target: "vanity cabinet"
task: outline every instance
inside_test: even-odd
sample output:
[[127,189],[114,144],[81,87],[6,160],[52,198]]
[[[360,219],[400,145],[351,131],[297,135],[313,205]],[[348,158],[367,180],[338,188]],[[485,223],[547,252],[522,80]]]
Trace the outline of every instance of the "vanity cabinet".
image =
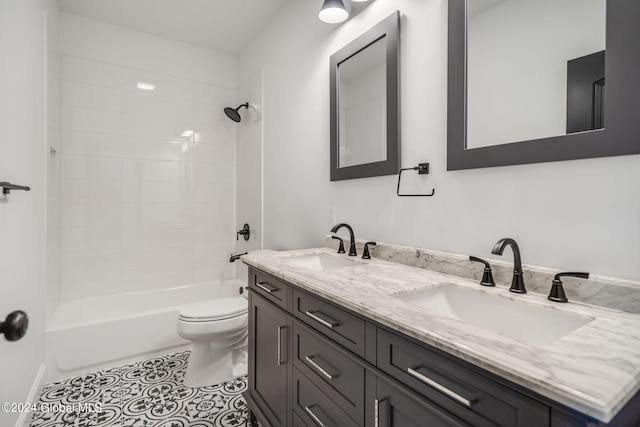
[[291,361],[289,356],[290,348],[291,321],[285,313],[272,303],[257,295],[251,295],[249,318],[250,331],[248,348],[250,360],[249,365],[249,387],[252,399],[255,403],[255,407],[260,408],[261,413],[259,418],[263,418],[273,425],[288,425],[288,418],[290,411],[289,399],[285,398],[288,394]]
[[[298,288],[278,278],[251,267],[249,271],[249,389],[243,394],[251,411],[264,426],[374,426],[378,427],[443,426],[567,427],[579,426],[592,427],[605,425],[439,350]],[[638,394],[608,426],[636,426]]]

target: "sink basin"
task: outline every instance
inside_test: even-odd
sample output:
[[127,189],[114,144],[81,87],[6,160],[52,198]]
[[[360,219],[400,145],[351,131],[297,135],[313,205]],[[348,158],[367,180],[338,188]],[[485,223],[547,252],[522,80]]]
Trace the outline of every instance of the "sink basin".
[[327,254],[322,253],[320,254],[315,254],[283,258],[284,261],[288,263],[319,271],[323,271],[357,265],[359,262],[352,260],[336,256],[332,256]]
[[549,344],[588,323],[595,319],[571,314],[554,309],[518,301],[502,296],[450,284],[442,284],[428,289],[398,294],[395,297],[439,315],[453,319],[459,320],[532,344],[542,345]]

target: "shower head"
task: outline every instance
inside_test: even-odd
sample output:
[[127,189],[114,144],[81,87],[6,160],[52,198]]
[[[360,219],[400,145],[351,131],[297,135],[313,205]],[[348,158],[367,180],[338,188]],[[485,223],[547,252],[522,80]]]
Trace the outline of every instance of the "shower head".
[[239,113],[239,109],[243,107],[248,109],[249,107],[249,102],[242,104],[236,108],[232,108],[228,107],[224,108],[224,111],[227,116],[228,117],[235,122],[239,122],[241,121],[241,117]]

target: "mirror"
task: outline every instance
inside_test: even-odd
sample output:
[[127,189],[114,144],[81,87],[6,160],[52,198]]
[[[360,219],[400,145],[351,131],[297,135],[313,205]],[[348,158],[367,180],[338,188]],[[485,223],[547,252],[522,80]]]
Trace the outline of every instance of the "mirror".
[[330,104],[330,181],[396,174],[399,169],[399,72],[399,12],[396,12],[331,56],[330,84],[331,88]]
[[640,68],[640,2],[631,0],[449,0],[448,170],[477,168],[640,153],[640,144],[637,139],[640,126],[634,118],[640,115],[637,101],[640,94],[634,76]]

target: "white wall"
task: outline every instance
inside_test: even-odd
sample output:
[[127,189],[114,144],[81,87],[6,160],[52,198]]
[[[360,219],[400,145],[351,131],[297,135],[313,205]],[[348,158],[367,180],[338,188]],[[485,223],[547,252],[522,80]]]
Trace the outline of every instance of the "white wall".
[[[70,14],[61,14],[62,89],[61,196],[61,292],[64,299],[219,281],[234,276],[234,267],[227,261],[234,243],[235,147],[235,124],[224,116],[223,107],[236,105],[236,61],[234,57]],[[139,82],[155,84],[154,91],[141,90],[137,86]]]
[[606,0],[510,0],[502,3],[472,18],[468,27],[468,135],[467,146],[471,148],[566,134],[567,84],[567,61],[600,51],[605,49]]
[[[32,385],[37,386],[39,370],[42,362],[46,271],[46,146],[46,120],[47,32],[45,8],[49,5],[47,1],[26,1],[0,0],[0,54],[3,64],[0,68],[0,132],[0,180],[31,186],[31,192],[15,191],[6,197],[0,196],[0,269],[2,276],[0,283],[0,320],[16,308],[26,311],[30,319],[29,329],[23,340],[11,343],[0,337],[0,402],[26,402]],[[0,426],[15,425],[19,413],[0,412]]]
[[[492,258],[490,251],[497,239],[509,236],[519,241],[525,263],[640,280],[640,186],[640,155],[452,172],[446,172],[447,1],[441,0],[378,0],[353,19],[340,26],[326,25],[317,19],[319,3],[310,1],[289,1],[241,57],[240,75],[263,66],[264,106],[264,248],[287,249],[320,246],[329,228],[327,210],[330,205],[336,205],[336,220],[350,223],[355,228],[356,237]],[[431,198],[398,198],[395,194],[396,176],[390,176],[329,183],[329,56],[397,9],[402,13],[401,91],[402,167],[408,167],[424,161],[431,162],[431,173],[426,177],[407,177],[407,191],[420,180],[429,188],[435,187],[436,195]]]

